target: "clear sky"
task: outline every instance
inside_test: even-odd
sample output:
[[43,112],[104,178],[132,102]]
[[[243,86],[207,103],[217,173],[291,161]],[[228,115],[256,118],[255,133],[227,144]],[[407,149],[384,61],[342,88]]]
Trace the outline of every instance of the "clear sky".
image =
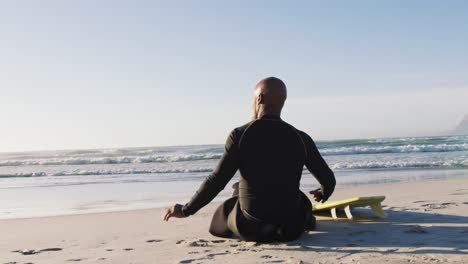
[[223,143],[230,130],[248,121],[253,88],[262,77],[273,76],[281,77],[288,86],[289,95],[283,118],[318,140],[354,138],[428,135],[446,133],[456,125],[468,111],[468,1],[233,1],[229,4],[225,1],[43,1],[0,1],[0,151],[198,144]]

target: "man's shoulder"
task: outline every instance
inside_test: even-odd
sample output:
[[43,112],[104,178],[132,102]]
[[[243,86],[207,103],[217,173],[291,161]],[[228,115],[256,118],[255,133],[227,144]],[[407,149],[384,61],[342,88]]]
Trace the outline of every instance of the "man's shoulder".
[[231,131],[231,136],[238,138],[238,137],[242,136],[245,131],[246,131],[249,126],[255,122],[255,120],[254,120],[235,128]]
[[305,144],[310,144],[308,143],[313,142],[312,137],[310,135],[303,131],[298,129],[293,126],[292,126],[296,131],[301,138]]
[[304,139],[311,138],[307,133],[303,131],[298,129],[294,126],[291,124],[287,122],[283,121],[285,123],[291,127]]
[[311,138],[307,133],[298,129],[296,129],[299,134],[304,138]]
[[247,129],[254,121],[252,121],[245,124],[235,128],[232,130],[231,131],[228,137],[227,142],[226,144],[230,143],[228,144],[238,145],[243,135]]

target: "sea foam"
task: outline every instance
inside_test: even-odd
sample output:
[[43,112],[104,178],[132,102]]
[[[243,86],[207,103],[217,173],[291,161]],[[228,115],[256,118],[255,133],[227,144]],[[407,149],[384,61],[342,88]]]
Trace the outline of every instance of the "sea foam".
[[462,144],[442,144],[420,145],[415,145],[409,144],[401,146],[357,146],[347,147],[327,148],[320,151],[322,155],[349,155],[368,154],[391,153],[404,153],[427,152],[445,152],[464,151],[468,151],[468,146],[467,142]]
[[174,162],[193,161],[202,160],[219,159],[222,155],[218,153],[207,153],[205,154],[190,154],[168,155],[140,156],[128,156],[106,157],[92,157],[88,158],[82,157],[73,157],[41,158],[32,159],[14,160],[6,160],[0,161],[0,166],[24,166],[47,165],[75,165],[98,164],[118,164],[141,163],[151,163]]

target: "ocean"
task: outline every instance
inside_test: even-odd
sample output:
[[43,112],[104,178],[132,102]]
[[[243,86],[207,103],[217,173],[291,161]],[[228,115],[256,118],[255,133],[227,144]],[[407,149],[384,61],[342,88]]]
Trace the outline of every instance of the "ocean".
[[[1,219],[127,210],[169,206],[175,202],[182,203],[187,202],[203,180],[212,170],[223,151],[223,145],[199,145],[191,146],[127,148],[0,153],[0,215]],[[412,137],[325,141],[316,142],[321,153],[336,175],[338,188],[346,188],[347,186],[464,177],[468,177],[468,136],[435,136],[431,137]],[[318,183],[305,168],[300,187],[305,191],[318,188]],[[237,173],[231,182],[215,200],[220,201],[231,194],[230,186],[238,177]]]

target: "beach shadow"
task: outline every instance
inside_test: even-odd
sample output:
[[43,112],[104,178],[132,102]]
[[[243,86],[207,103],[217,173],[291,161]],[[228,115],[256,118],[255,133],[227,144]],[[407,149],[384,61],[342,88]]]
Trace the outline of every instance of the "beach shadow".
[[287,243],[288,247],[278,247],[272,249],[279,250],[345,253],[343,257],[357,253],[414,254],[459,254],[468,255],[468,241],[468,217],[427,212],[392,210],[385,210],[389,218],[384,219],[374,219],[369,216],[370,210],[363,209],[352,211],[355,218],[352,222],[343,215],[337,215],[345,218],[335,221],[330,218],[319,218],[316,230],[305,234],[298,240]]

